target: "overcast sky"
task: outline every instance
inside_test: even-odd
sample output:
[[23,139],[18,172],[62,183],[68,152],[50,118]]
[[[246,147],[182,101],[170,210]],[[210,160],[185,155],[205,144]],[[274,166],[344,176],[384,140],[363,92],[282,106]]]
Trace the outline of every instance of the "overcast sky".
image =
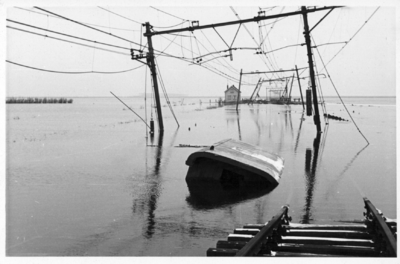
[[[70,72],[71,74],[40,71],[9,63],[5,63],[6,87],[6,96],[111,96],[110,91],[120,96],[136,96],[150,91],[150,72],[143,63],[131,59],[129,49],[143,49],[147,53],[147,40],[143,35],[145,29],[140,23],[150,22],[154,31],[188,27],[195,19],[201,25],[205,25],[251,18],[257,16],[259,11],[265,11],[265,16],[296,11],[301,7],[287,1],[280,5],[269,1],[221,1],[218,6],[211,6],[209,1],[202,2],[202,6],[157,3],[142,5],[118,1],[85,1],[85,6],[78,6],[71,1],[56,5],[48,1],[5,1],[6,18],[13,21],[5,21],[6,52],[5,60],[27,66],[51,71]],[[308,67],[306,46],[294,45],[304,43],[304,28],[302,15],[249,23],[237,25],[186,32],[152,36],[159,73],[170,97],[176,94],[191,96],[221,96],[228,85],[238,85],[241,70],[245,72],[283,70]],[[341,96],[394,96],[396,92],[396,55],[395,51],[396,29],[395,7],[389,5],[396,2],[369,1],[367,6],[357,5],[335,9],[311,32],[318,49],[313,49],[317,70],[320,74],[320,83],[324,95],[332,96],[336,93],[325,71],[320,56],[325,64],[329,62],[327,68],[334,84]],[[245,96],[251,94],[259,78],[268,79],[292,76],[293,71],[275,74],[243,75],[241,88]],[[327,10],[308,14],[310,29],[329,12]],[[260,95],[265,97],[267,88],[283,88],[286,82],[264,82]],[[37,29],[32,26],[90,40],[86,41]],[[293,96],[299,96],[299,88],[296,80],[293,85]],[[301,81],[302,89],[308,86],[308,78]],[[228,46],[237,49],[232,51],[232,62],[229,57]],[[255,54],[259,45],[266,54]],[[310,72],[301,70],[301,77],[307,77]],[[82,23],[78,24],[59,17],[54,14]],[[83,24],[111,34],[106,34],[84,26]],[[203,60],[200,64],[196,62],[200,56]],[[89,72],[84,74],[72,74],[73,72]],[[33,6],[52,12],[48,13]],[[107,46],[98,42],[116,46]],[[127,71],[123,73],[112,72]]]

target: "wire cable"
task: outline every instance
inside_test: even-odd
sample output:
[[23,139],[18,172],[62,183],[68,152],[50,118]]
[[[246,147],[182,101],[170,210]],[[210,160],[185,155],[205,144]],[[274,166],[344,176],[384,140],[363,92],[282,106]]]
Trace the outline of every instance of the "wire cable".
[[120,71],[109,72],[97,71],[80,71],[82,72],[77,71],[73,72],[61,71],[50,70],[34,67],[18,63],[12,61],[6,60],[6,62],[23,67],[28,68],[35,70],[41,71],[54,73],[69,74],[87,74],[91,73],[102,74],[115,74],[127,72],[135,70],[141,67],[142,67],[142,65],[138,67],[131,69]]
[[317,47],[316,49],[319,55],[320,59],[324,66],[324,70],[325,70],[334,89],[336,92],[342,104],[353,122],[353,123],[359,132],[363,137],[366,141],[369,146],[369,142],[367,139],[361,131],[354,120],[346,106],[343,101],[335,85],[334,84],[332,79],[325,64],[322,58],[318,49]]
[[149,7],[152,8],[158,11],[168,15],[184,21],[184,22],[188,22],[191,20],[184,19],[171,14],[161,10],[151,6]]
[[48,38],[57,40],[65,42],[70,43],[77,45],[86,47],[93,48],[109,52],[126,56],[130,54],[126,53],[111,50],[97,47],[80,43],[63,39],[58,38],[45,35],[38,33],[33,32],[17,28],[11,27],[12,26],[7,26],[7,28],[8,28],[31,34],[41,36]]
[[7,28],[8,28],[20,31],[31,34],[41,36],[48,38],[57,40],[74,44],[86,47],[93,48],[109,52],[126,56],[130,55],[127,53],[120,52],[102,48],[97,47],[84,44],[76,42],[58,38],[45,35],[38,33],[33,32],[17,28],[11,27],[12,26],[7,26]]
[[178,127],[180,126],[178,121],[176,117],[171,104],[167,93],[166,90],[161,74],[161,72],[158,66],[158,64],[157,62],[155,63],[158,70],[158,77],[160,80],[161,87],[163,91],[166,101],[170,109],[170,110],[174,117],[177,123]]
[[378,7],[364,23],[346,43],[334,56],[330,59],[326,65],[327,66],[348,44],[360,31],[373,16],[378,10],[381,7]]
[[111,11],[105,8],[99,6],[97,7],[105,11],[106,11],[115,15],[123,18],[132,22],[142,25],[144,23],[141,23],[132,19],[126,17]]
[[169,28],[173,28],[181,25],[187,22],[185,21],[184,21],[180,23],[172,26],[158,26],[152,25],[153,28],[165,28],[163,29]]
[[[112,47],[128,50],[131,50],[128,48],[119,46],[111,44],[100,42],[83,38],[67,34],[59,32],[46,29],[39,27],[34,26],[16,21],[8,19],[5,19],[9,22],[10,22],[37,29],[61,35],[73,38],[90,42],[98,44],[106,45]],[[13,29],[15,29],[14,27]]]
[[[91,29],[114,37],[131,43],[139,46],[142,47],[140,44],[119,36],[107,32],[90,26],[84,24],[75,20],[70,19],[68,18],[54,13],[38,7],[35,7],[35,8],[40,10],[57,16],[74,23],[81,25],[85,27],[87,27]],[[139,51],[141,50],[137,50],[135,51]]]
[[[113,27],[105,26],[89,23],[84,22],[80,21],[82,24],[91,25],[89,26],[94,26],[98,27],[111,29],[125,31],[139,31],[137,30],[128,29],[122,28],[117,28]],[[46,14],[32,10],[26,9],[19,7],[14,7],[14,8],[29,12],[34,13],[45,16],[59,19],[63,19],[62,18],[55,16],[47,14]]]

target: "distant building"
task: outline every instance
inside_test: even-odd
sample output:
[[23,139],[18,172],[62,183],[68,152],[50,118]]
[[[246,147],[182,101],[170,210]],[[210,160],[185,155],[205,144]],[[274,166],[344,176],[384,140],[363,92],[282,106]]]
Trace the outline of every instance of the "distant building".
[[237,102],[239,96],[239,101],[241,100],[240,96],[240,92],[233,84],[229,89],[227,85],[227,90],[225,92],[225,102],[228,103],[233,103]]

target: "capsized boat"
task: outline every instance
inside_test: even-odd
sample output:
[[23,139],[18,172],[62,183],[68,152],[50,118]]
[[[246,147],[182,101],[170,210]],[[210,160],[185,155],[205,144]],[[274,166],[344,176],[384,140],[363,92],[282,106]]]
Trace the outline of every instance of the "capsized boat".
[[186,178],[187,185],[192,185],[200,182],[209,181],[220,182],[224,188],[231,188],[243,186],[276,187],[279,183],[280,178],[284,167],[284,160],[277,155],[268,152],[262,149],[238,140],[230,139],[225,139],[191,154],[185,162],[189,167]]

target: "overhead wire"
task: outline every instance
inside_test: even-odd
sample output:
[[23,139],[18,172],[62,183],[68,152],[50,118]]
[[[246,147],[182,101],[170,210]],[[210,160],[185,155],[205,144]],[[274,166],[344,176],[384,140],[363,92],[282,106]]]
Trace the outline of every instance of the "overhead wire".
[[135,23],[142,25],[143,23],[137,21],[124,16],[114,12],[102,7],[99,6],[97,7],[103,10],[113,14],[120,17]]
[[377,7],[379,8],[376,8],[374,12],[371,15],[364,23],[355,33],[346,43],[326,64],[326,66],[329,65],[330,62],[345,48],[349,43],[361,30],[366,24],[374,15],[378,10],[381,7]]
[[6,19],[6,21],[13,23],[19,24],[25,26],[41,30],[65,36],[77,39],[95,43],[117,48],[128,50],[131,50],[128,48],[124,47],[106,43],[92,40],[67,34],[51,30],[38,27],[24,23],[16,21],[10,19]]
[[[298,16],[299,18],[298,28],[297,41],[295,42],[299,42],[300,24],[301,26],[302,21],[301,16]],[[298,46],[296,46],[295,54],[294,63],[294,64],[296,63],[297,57]]]
[[[83,24],[89,25],[92,26],[106,28],[115,30],[128,31],[139,31],[137,30],[128,29],[124,28],[119,28],[106,26],[94,24],[93,23],[89,23],[81,21],[79,21]],[[29,12],[34,13],[45,16],[59,19],[63,19],[62,18],[52,15],[46,14],[32,10],[27,9],[19,7],[14,7],[14,8]]]
[[[272,45],[270,41],[270,37],[269,39],[268,36],[272,30],[276,23],[277,22],[282,19],[277,18],[272,24],[272,25],[269,31],[266,35],[264,39],[262,41],[260,38],[260,49],[261,47],[265,41],[265,39],[268,39],[269,44],[272,50]],[[275,67],[278,68],[279,68],[275,57],[273,53],[272,55],[273,59],[275,63]],[[259,23],[259,31],[262,36],[262,29]],[[279,14],[281,14],[285,8],[286,7],[282,7],[282,8]],[[267,46],[266,47],[268,50]],[[285,16],[284,18],[286,18]],[[272,66],[272,63],[271,64]]]
[[[35,8],[40,10],[57,16],[74,23],[87,27],[91,29],[105,34],[122,40],[126,41],[139,46],[142,47],[140,44],[122,37],[116,35],[99,29],[86,25],[78,21],[62,16],[50,11],[43,9],[39,7],[35,7]],[[137,51],[139,51],[138,49]]]
[[[76,23],[78,24],[100,32],[119,39],[124,40],[128,42],[139,46],[143,48],[144,48],[143,46],[138,43],[135,42],[110,33],[94,28],[81,23],[81,22],[62,16],[50,11],[38,7],[34,7],[40,10],[54,15],[62,18],[71,22]],[[166,53],[155,49],[154,50],[162,53]],[[142,50],[133,49],[140,52],[142,52]],[[107,11],[109,11],[108,9]]]
[[152,6],[149,7],[152,8],[158,11],[168,15],[184,21],[187,22],[185,21],[189,21],[191,20],[184,19],[171,14],[156,8]]
[[[255,43],[257,47],[261,48],[261,45],[257,42],[252,34],[251,34],[246,25],[243,25],[245,29],[251,38]],[[230,8],[237,18],[239,20],[241,20],[240,16],[238,14],[232,6],[230,6]],[[261,60],[266,66],[269,70],[270,69],[267,63],[263,58],[264,57],[258,56]],[[274,69],[274,67],[268,57],[269,56],[264,55],[266,59],[271,65],[272,69]],[[276,75],[277,76],[279,77],[280,76]]]
[[[233,72],[234,73],[236,74],[240,72],[237,69],[233,68],[233,66],[225,61],[226,60],[222,60],[222,62],[224,62],[226,66],[225,67],[229,70],[227,67],[229,67]],[[201,29],[200,33],[201,32],[208,42],[213,48],[216,52],[217,50],[210,40],[208,38]],[[200,43],[207,51],[208,52],[210,51],[200,42]],[[222,63],[221,66],[223,66]]]
[[169,28],[173,28],[181,25],[187,22],[185,21],[184,21],[180,23],[172,26],[158,26],[152,25],[152,27],[157,28],[163,28],[164,29]]
[[177,123],[178,127],[180,126],[178,121],[174,112],[167,93],[166,90],[162,77],[161,72],[158,66],[158,64],[157,62],[155,63],[158,70],[158,77],[160,81],[161,87],[163,91],[167,104],[168,105],[170,110],[173,115],[175,120]]
[[[114,37],[119,38],[144,48],[143,45],[134,42],[120,37],[104,31],[88,26],[81,22],[67,18],[63,16],[54,13],[38,7],[33,7],[35,8],[42,11],[51,14],[53,18],[54,17],[65,19],[67,20],[81,25],[92,29],[106,34]],[[58,40],[64,41],[75,44],[80,45],[97,49],[104,50],[120,54],[127,55],[129,54],[120,53],[115,51],[113,51],[104,49],[97,47],[74,42],[56,38],[32,32],[29,32],[25,30],[20,29],[16,29],[19,30],[24,31],[32,34],[41,35],[45,37],[46,37]],[[206,68],[212,71],[213,72],[218,74],[218,72],[225,76],[225,78],[228,78],[235,79],[235,78],[226,74],[215,68],[208,66],[204,68]],[[173,57],[178,58],[162,51],[154,50],[166,56]],[[99,7],[100,8],[117,15],[116,13],[106,9]],[[99,44],[104,44],[108,45],[105,43],[99,43],[94,41],[88,40],[85,41],[90,41]],[[197,44],[199,43],[203,46],[204,46],[197,38]],[[140,24],[140,22],[134,21],[132,19],[132,21]],[[112,46],[116,47],[116,45],[108,44]],[[37,12],[38,14],[47,15],[45,14],[39,13]],[[91,73],[89,72],[84,72],[87,73]],[[83,38],[80,39],[83,40]],[[124,47],[119,47],[122,48]],[[193,53],[193,48],[192,51]],[[224,61],[226,60],[221,60]]]
[[369,142],[368,140],[361,131],[353,118],[350,113],[343,101],[329,73],[327,68],[326,67],[327,65],[325,64],[319,51],[317,47],[316,49],[319,55],[321,61],[324,66],[324,69],[326,72],[332,85],[342,104],[347,112],[349,116],[353,122],[353,123],[359,132],[363,137],[366,141],[369,146]]
[[9,26],[5,26],[8,28],[20,31],[31,34],[41,36],[48,38],[57,40],[70,43],[77,45],[93,48],[109,52],[126,56],[130,54],[126,53],[125,53],[107,49],[102,48],[88,45],[76,42],[58,38],[42,34],[26,30]]
[[[163,55],[165,56],[172,57],[178,59],[189,60],[193,61],[193,58],[177,57],[178,56],[168,55]],[[189,52],[193,52],[193,54],[197,55],[199,54],[195,54],[197,53],[192,51],[194,50],[191,50],[181,47],[182,48],[189,51]],[[202,43],[196,38],[197,40],[200,44],[201,45],[208,51]],[[162,37],[170,41],[171,40],[164,36],[160,35]],[[171,41],[174,43],[174,44],[179,45],[175,43],[175,41]],[[219,63],[220,65],[224,67],[225,66]],[[235,74],[237,73],[236,71]]]
[[141,67],[142,67],[142,65],[138,67],[126,70],[109,72],[99,71],[73,71],[67,72],[69,71],[63,71],[49,70],[35,67],[22,64],[18,63],[8,60],[6,60],[6,62],[12,64],[23,67],[28,68],[35,70],[47,72],[65,74],[87,74],[91,73],[102,74],[114,74],[123,73],[135,70]]

